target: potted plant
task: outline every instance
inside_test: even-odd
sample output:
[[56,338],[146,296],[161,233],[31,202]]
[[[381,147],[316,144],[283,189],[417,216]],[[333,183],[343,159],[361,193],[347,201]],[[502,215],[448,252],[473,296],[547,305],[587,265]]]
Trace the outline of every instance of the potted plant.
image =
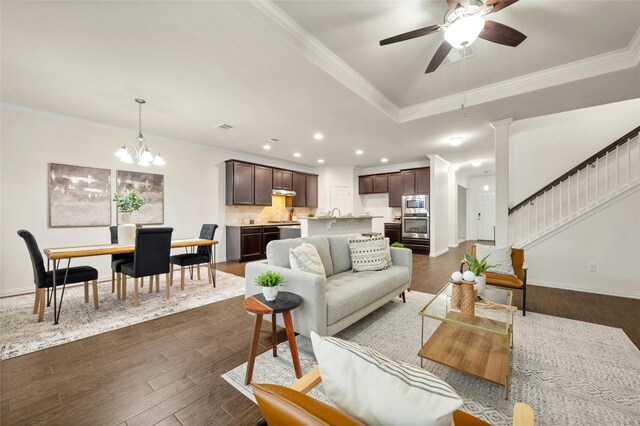
[[118,244],[123,245],[132,245],[135,243],[136,225],[132,223],[131,213],[140,209],[146,202],[145,198],[140,198],[135,190],[125,192],[121,195],[114,193],[113,201],[116,203],[117,211],[121,213],[120,222],[118,226]]
[[405,247],[404,244],[403,244],[399,242],[395,242],[391,244],[391,247],[399,248],[403,248]]
[[274,301],[276,298],[278,293],[279,287],[284,281],[285,279],[283,275],[279,273],[271,271],[267,271],[260,274],[256,277],[255,282],[256,286],[262,287],[262,291],[264,296],[267,301]]
[[487,260],[489,255],[485,256],[483,259],[479,260],[474,257],[465,251],[464,256],[464,262],[467,266],[469,270],[475,275],[475,280],[478,293],[484,295],[486,286],[486,275],[483,273],[488,269],[489,269],[494,267],[498,265],[489,265]]

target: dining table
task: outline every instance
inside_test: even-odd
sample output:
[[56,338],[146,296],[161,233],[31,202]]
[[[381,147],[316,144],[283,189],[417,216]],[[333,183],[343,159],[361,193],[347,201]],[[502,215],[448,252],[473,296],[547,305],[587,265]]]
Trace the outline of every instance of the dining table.
[[[44,248],[43,252],[47,257],[47,265],[49,270],[53,261],[53,277],[52,294],[54,305],[54,320],[53,325],[58,324],[60,315],[68,271],[71,263],[71,259],[77,258],[130,253],[135,252],[135,245],[106,244],[92,245],[60,247]],[[173,239],[171,242],[171,249],[184,248],[187,250],[193,250],[197,247],[204,246],[214,246],[218,244],[218,240],[214,240],[195,238],[188,238],[184,239]],[[67,264],[64,270],[65,276],[62,283],[63,288],[59,304],[57,302],[57,279],[56,275],[59,271],[60,262],[67,259]],[[213,285],[215,288],[216,280],[216,252],[214,248],[212,259]],[[47,299],[50,306],[50,298]]]

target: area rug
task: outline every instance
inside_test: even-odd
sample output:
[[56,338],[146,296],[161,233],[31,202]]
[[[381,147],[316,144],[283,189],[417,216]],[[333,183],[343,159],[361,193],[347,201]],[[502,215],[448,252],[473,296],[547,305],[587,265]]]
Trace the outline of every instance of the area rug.
[[[244,294],[244,278],[218,271],[216,275],[216,289],[209,284],[205,272],[203,280],[185,280],[185,290],[180,290],[179,274],[174,279],[174,284],[171,288],[171,296],[169,300],[164,300],[164,277],[160,283],[160,293],[149,293],[147,279],[144,288],[139,289],[140,306],[133,307],[133,279],[127,281],[127,301],[117,300],[115,293],[111,293],[111,282],[99,283],[99,309],[95,310],[90,286],[90,303],[84,304],[84,286],[66,287],[59,324],[53,325],[53,304],[46,308],[43,322],[37,323],[37,315],[32,315],[34,294],[0,299],[0,322],[1,326],[0,359],[2,360],[73,341],[208,304]],[[58,288],[58,301],[61,294],[61,288]]]
[[[423,366],[449,383],[464,399],[463,410],[494,425],[511,425],[514,402],[525,402],[534,408],[537,425],[640,425],[640,352],[620,329],[528,312],[524,318],[519,310],[514,316],[514,348],[512,357],[509,400],[505,400],[503,388],[426,360]],[[352,326],[340,332],[337,336],[375,349],[392,358],[420,366],[417,354],[420,347],[420,317],[417,312],[434,296],[410,291],[405,305],[398,299],[390,302]],[[257,383],[274,383],[287,386],[295,380],[288,345],[285,341],[278,346],[278,358],[273,358],[269,350],[256,359],[253,381]],[[296,336],[303,374],[309,372],[316,364],[310,340],[303,336]],[[253,401],[251,386],[244,386],[246,363],[224,374],[223,378]],[[430,335],[438,324],[436,320],[425,320],[425,334]],[[320,386],[311,395],[327,402]]]

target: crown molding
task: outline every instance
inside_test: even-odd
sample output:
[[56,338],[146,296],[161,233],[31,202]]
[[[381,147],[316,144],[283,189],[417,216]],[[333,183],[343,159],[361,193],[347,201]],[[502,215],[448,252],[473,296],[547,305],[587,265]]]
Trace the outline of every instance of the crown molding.
[[288,44],[320,68],[382,112],[394,121],[398,121],[398,114],[399,108],[387,97],[367,80],[358,73],[326,46],[303,28],[293,19],[278,7],[270,0],[250,0],[251,4],[276,23],[279,34]]

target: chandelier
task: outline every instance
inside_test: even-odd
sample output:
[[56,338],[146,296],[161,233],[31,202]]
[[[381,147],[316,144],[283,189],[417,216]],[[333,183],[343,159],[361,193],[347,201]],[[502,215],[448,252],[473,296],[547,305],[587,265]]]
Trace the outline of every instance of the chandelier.
[[115,154],[123,163],[132,164],[135,162],[140,166],[146,167],[152,164],[156,166],[161,166],[166,164],[158,151],[154,149],[150,149],[147,145],[141,130],[141,114],[142,104],[146,103],[146,101],[142,99],[134,99],[139,105],[139,133],[137,138],[138,142],[138,146],[136,146],[132,143],[128,142],[123,145]]

